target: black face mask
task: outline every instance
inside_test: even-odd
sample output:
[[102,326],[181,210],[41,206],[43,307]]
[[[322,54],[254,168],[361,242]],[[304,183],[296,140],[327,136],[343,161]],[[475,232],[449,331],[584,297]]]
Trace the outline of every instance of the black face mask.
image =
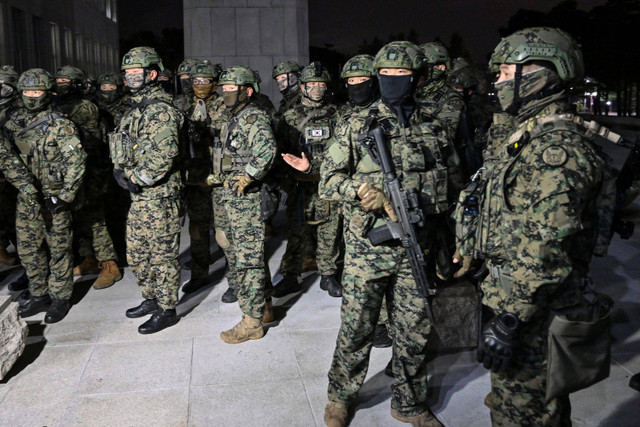
[[168,81],[160,81],[159,83],[165,92],[169,93],[173,93],[173,85],[171,81],[170,80]]
[[414,87],[414,80],[413,75],[392,76],[379,74],[378,78],[382,100],[387,104],[391,106],[397,106],[405,104],[411,104],[413,99],[412,94]]
[[347,84],[348,96],[351,103],[358,106],[365,106],[369,104],[374,101],[377,95],[377,88],[374,79],[370,79],[366,81],[358,84]]
[[193,93],[192,85],[192,81],[189,77],[185,79],[180,79],[180,83],[182,92],[184,94],[188,94],[192,95]]

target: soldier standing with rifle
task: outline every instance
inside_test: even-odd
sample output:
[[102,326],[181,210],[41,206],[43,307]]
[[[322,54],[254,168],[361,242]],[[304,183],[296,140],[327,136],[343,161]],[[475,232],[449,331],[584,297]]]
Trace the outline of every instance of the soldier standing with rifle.
[[[325,410],[325,421],[328,426],[347,426],[348,415],[366,375],[375,329],[383,299],[386,296],[389,319],[389,331],[393,341],[394,354],[393,369],[396,381],[392,388],[391,414],[396,419],[417,426],[441,426],[427,407],[426,343],[431,326],[428,303],[419,284],[428,285],[421,250],[416,251],[432,232],[428,227],[418,227],[420,219],[446,210],[446,166],[439,148],[446,136],[440,124],[415,102],[413,95],[423,58],[420,48],[409,42],[393,42],[382,48],[375,57],[374,66],[379,82],[381,99],[336,129],[335,141],[329,148],[322,166],[319,191],[321,197],[342,202],[350,220],[344,231],[346,248],[341,325],[329,375],[328,404]],[[395,235],[399,226],[401,239],[384,239]],[[387,234],[379,241],[375,241],[380,234]],[[400,204],[396,196],[404,199]]]

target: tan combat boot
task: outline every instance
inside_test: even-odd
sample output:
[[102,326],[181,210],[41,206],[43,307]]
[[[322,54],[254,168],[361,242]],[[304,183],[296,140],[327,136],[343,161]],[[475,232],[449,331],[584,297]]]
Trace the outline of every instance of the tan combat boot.
[[230,330],[224,331],[219,335],[224,342],[231,344],[235,344],[244,342],[250,340],[261,339],[264,335],[264,330],[262,324],[262,320],[258,318],[254,318],[244,314],[242,320]]
[[265,308],[262,321],[264,323],[269,323],[274,322],[275,319],[273,309],[272,300],[273,299],[269,298],[265,300]]
[[92,274],[98,274],[100,270],[99,271],[99,266],[98,262],[95,257],[89,256],[84,259],[78,266],[74,267],[73,272],[74,276],[80,276]]
[[10,257],[4,245],[0,245],[0,264],[13,265],[16,263],[17,259],[14,257]]
[[400,421],[406,423],[410,423],[414,427],[443,427],[443,424],[438,421],[428,410],[418,415],[414,416],[405,416],[401,414],[392,408],[391,409],[391,413],[392,417]]
[[325,408],[324,420],[327,427],[343,427],[347,426],[348,414],[348,407],[346,403],[342,402],[329,401]]
[[117,265],[114,260],[108,260],[100,263],[101,272],[97,279],[93,284],[93,288],[98,289],[102,289],[107,288],[113,285],[114,283],[122,278],[122,275]]

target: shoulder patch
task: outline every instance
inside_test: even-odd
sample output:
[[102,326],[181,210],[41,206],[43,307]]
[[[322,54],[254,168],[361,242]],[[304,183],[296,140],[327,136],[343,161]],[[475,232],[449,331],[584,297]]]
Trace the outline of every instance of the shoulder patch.
[[543,151],[542,155],[542,159],[544,163],[550,166],[557,167],[564,165],[568,159],[568,155],[566,151],[563,147],[557,146],[550,146]]
[[257,121],[258,117],[256,114],[251,114],[247,116],[246,121],[249,124],[253,124]]
[[162,122],[166,122],[170,120],[170,115],[166,112],[162,112],[158,114],[158,120]]
[[68,124],[64,126],[62,130],[65,135],[70,136],[74,135],[75,134],[75,130],[73,126],[69,124]]

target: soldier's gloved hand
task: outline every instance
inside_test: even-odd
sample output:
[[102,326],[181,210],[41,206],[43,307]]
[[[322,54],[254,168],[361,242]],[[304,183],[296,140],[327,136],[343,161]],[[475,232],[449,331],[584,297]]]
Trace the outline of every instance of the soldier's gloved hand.
[[250,177],[246,175],[241,176],[232,178],[230,184],[230,188],[236,192],[238,196],[242,196],[245,192],[246,189],[254,180]]
[[391,205],[382,191],[368,183],[362,183],[359,188],[357,194],[361,201],[361,205],[364,210],[368,212],[377,212],[383,210],[386,212],[392,221],[397,222],[398,218]]
[[517,317],[510,313],[502,313],[495,317],[484,327],[478,347],[476,358],[478,362],[482,363],[484,367],[494,372],[506,369],[512,361],[514,350],[517,346],[518,340],[518,330],[520,323]]
[[129,189],[127,182],[129,180],[125,174],[123,170],[118,169],[114,169],[113,174],[114,177],[116,181],[120,187],[126,190],[130,190]]
[[54,196],[52,196],[45,199],[45,204],[47,208],[52,215],[58,214],[58,213],[69,209],[69,204],[63,200]]
[[453,257],[453,263],[461,266],[459,270],[454,273],[453,277],[457,279],[465,275],[470,269],[474,257],[469,256],[465,256],[461,255],[460,251],[461,250],[457,249]]
[[198,99],[194,107],[194,110],[192,114],[190,119],[195,122],[203,122],[206,120],[207,116],[207,111],[205,103],[203,99]]

